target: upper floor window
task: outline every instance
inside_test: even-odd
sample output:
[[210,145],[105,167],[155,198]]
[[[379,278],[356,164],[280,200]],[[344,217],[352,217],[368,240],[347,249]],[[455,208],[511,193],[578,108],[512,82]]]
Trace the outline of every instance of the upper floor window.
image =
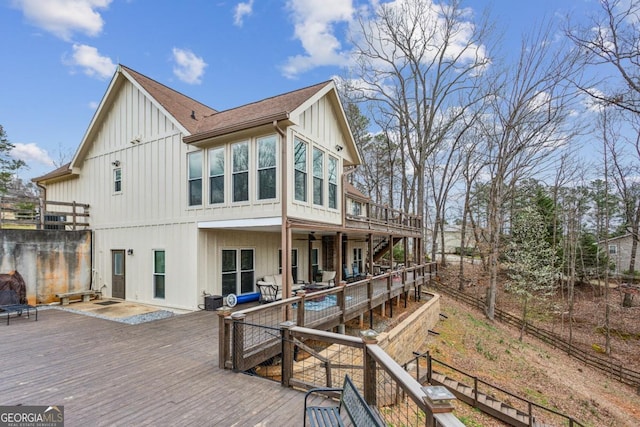
[[114,192],[118,193],[122,191],[122,172],[120,168],[118,168],[113,170],[114,184]]
[[276,136],[271,136],[259,139],[258,140],[258,199],[272,199],[276,197],[276,178],[277,174],[276,165]]
[[362,215],[362,205],[361,203],[356,201],[352,201],[352,214],[356,216],[358,216]]
[[295,200],[305,202],[307,201],[307,144],[303,141],[296,138],[295,140],[294,155],[294,166],[295,174],[294,178],[295,184]]
[[323,205],[323,196],[324,174],[324,153],[320,150],[314,147],[313,152],[313,203],[316,205]]
[[188,194],[189,206],[200,205],[202,204],[202,174],[203,170],[202,163],[203,158],[202,151],[188,153]]
[[225,152],[224,147],[209,150],[209,203],[213,204],[224,203],[224,182],[225,160],[224,156]]
[[608,251],[610,255],[616,255],[617,253],[617,245],[609,245]]
[[242,143],[237,143],[232,146],[232,163],[233,177],[232,181],[233,191],[233,202],[249,201],[249,146],[248,142],[240,142]]
[[338,182],[337,178],[338,160],[330,155],[328,161],[328,179],[329,183],[328,194],[328,204],[329,208],[333,209],[337,209],[338,186],[337,183]]

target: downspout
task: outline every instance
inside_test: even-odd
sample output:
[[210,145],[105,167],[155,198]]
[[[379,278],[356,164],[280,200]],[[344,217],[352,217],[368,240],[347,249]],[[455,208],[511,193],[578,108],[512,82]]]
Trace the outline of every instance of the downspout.
[[[292,293],[291,274],[291,262],[290,258],[288,212],[288,197],[287,144],[287,139],[286,132],[278,126],[277,120],[273,120],[273,127],[281,137],[281,228],[282,283],[283,287],[282,294],[285,299],[289,297]],[[287,320],[290,314],[286,314]]]

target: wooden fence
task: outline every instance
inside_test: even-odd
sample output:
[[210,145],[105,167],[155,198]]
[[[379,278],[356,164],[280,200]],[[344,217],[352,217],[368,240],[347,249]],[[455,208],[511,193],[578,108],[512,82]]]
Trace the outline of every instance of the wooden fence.
[[45,200],[38,198],[0,196],[0,228],[26,228],[60,230],[76,230],[89,228],[89,205],[75,202],[64,202]]
[[[570,356],[579,360],[591,367],[606,373],[613,379],[636,388],[640,395],[640,372],[628,368],[616,361],[591,354],[575,346],[559,335],[544,329],[535,326],[503,310],[495,308],[495,319],[523,330],[528,334],[552,346],[561,350]],[[459,301],[463,302],[484,312],[486,308],[484,301],[480,299],[466,294],[456,289],[432,282],[431,286]]]

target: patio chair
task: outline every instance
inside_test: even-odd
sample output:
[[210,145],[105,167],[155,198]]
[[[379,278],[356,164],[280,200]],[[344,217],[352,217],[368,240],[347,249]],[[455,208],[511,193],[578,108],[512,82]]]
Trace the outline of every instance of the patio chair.
[[354,262],[352,265],[352,270],[353,272],[352,277],[353,275],[353,280],[358,280],[364,277],[365,275],[360,272],[358,264]]
[[342,279],[347,282],[353,281],[354,276],[352,275],[354,274],[349,273],[348,268],[346,264],[343,264],[343,275]]
[[257,284],[260,293],[259,302],[262,303],[268,303],[276,301],[282,299],[281,289],[275,284],[271,282],[259,281],[258,280]]

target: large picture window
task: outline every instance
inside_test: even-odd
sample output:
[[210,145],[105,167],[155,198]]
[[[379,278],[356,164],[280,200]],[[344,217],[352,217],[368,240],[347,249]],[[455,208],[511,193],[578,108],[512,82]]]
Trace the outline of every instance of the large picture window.
[[316,205],[323,205],[323,196],[324,174],[324,153],[320,150],[314,147],[313,152],[313,203]]
[[224,178],[225,160],[224,156],[225,152],[224,148],[217,148],[209,150],[209,203],[213,204],[224,203]]
[[202,165],[202,150],[188,154],[188,188],[189,206],[202,205],[202,174],[203,170]]
[[295,140],[294,155],[294,164],[295,174],[294,178],[295,184],[295,200],[305,202],[307,201],[307,144],[303,141],[296,138]]
[[154,293],[154,297],[164,299],[165,297],[165,250],[154,250],[154,270],[153,275]]
[[272,199],[276,197],[276,179],[277,175],[276,162],[277,141],[275,136],[272,136],[264,138],[258,139],[257,143],[258,147],[258,199]]
[[249,201],[249,146],[248,142],[243,142],[232,145],[233,191],[233,201],[236,202]]
[[225,296],[231,293],[238,294],[254,292],[255,273],[254,249],[228,249],[222,251],[222,294]]
[[328,179],[329,183],[328,196],[328,207],[332,209],[337,209],[338,191],[338,172],[337,174],[338,166],[338,160],[330,155],[328,161]]

